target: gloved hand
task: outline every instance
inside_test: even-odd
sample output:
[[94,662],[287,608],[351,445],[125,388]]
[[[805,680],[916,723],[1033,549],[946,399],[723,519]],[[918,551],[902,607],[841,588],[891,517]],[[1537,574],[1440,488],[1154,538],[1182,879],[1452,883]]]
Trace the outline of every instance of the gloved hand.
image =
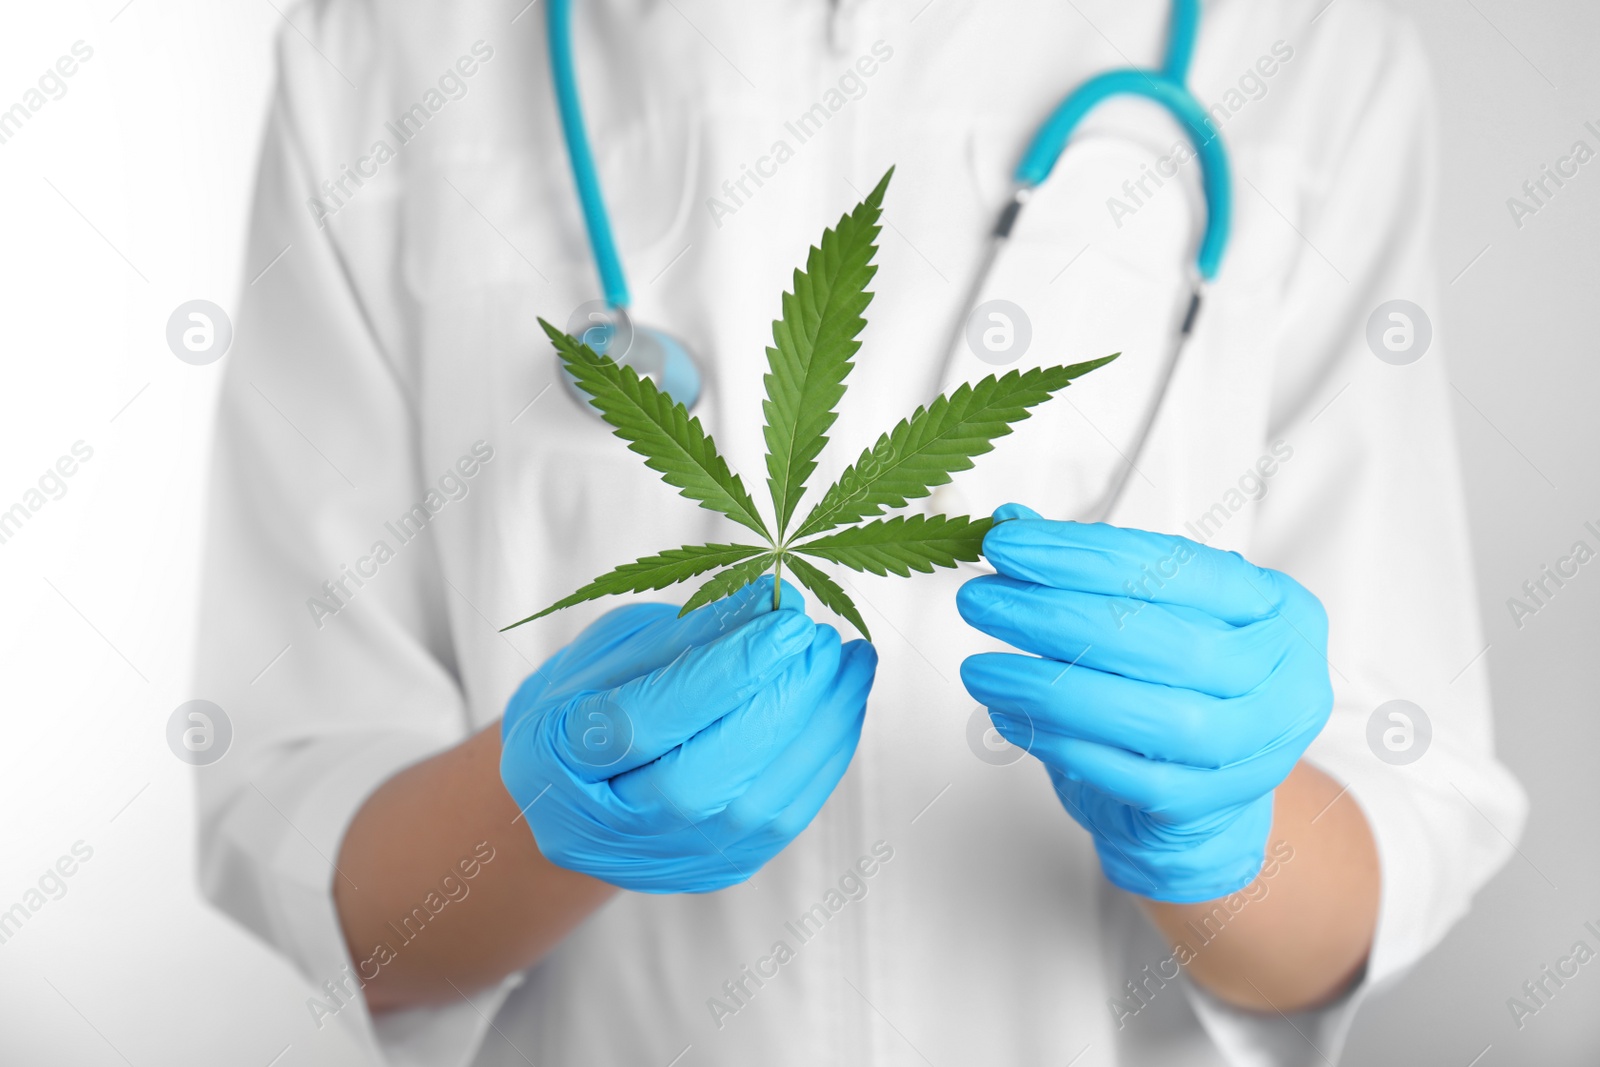
[[1290,577],[1183,538],[1104,525],[1049,521],[1010,503],[994,513],[999,523],[985,537],[984,554],[999,574],[972,579],[958,592],[958,610],[971,625],[1038,657],[997,652],[971,656],[962,665],[962,680],[975,699],[987,706],[999,735],[1042,760],[1068,813],[1091,833],[1106,877],[1120,888],[1155,900],[1189,903],[1219,898],[1247,886],[1258,874],[1273,816],[1272,794],[1328,719],[1333,699],[1326,658],[1327,620],[1319,601]]
[[635,891],[665,893],[712,891],[747,880],[809,824],[843,775],[855,751],[876,666],[876,652],[863,640],[842,645],[835,629],[807,619],[800,591],[784,583],[781,610],[772,611],[771,577],[678,619],[676,606],[638,603],[607,613],[527,678],[508,703],[502,726],[501,780],[526,817],[541,853],[553,863]]

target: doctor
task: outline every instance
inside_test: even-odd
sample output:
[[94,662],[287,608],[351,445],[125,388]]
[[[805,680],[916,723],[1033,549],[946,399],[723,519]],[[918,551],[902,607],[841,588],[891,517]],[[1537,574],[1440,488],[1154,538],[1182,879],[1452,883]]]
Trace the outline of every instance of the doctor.
[[[542,13],[496,2],[373,5],[335,0],[302,13],[284,37],[252,224],[251,263],[275,262],[248,288],[220,402],[198,688],[233,718],[234,749],[200,774],[202,881],[216,903],[285,954],[308,980],[305,1037],[340,1026],[389,1064],[1308,1064],[1334,1061],[1356,1007],[1437,944],[1504,859],[1523,819],[1522,793],[1493,756],[1488,695],[1441,352],[1396,366],[1368,346],[1368,318],[1390,299],[1437,309],[1430,255],[1434,132],[1425,65],[1414,32],[1375,1],[1208,3],[1187,81],[1228,151],[1235,178],[1232,239],[1182,360],[1166,382],[1167,341],[1187,309],[1205,200],[1184,130],[1148,103],[1112,102],[1087,119],[974,297],[1012,304],[1029,337],[1002,354],[1015,367],[1125,354],[1034,416],[934,501],[938,510],[1012,518],[985,541],[986,568],[901,582],[850,576],[880,642],[844,641],[822,609],[763,584],[681,619],[671,604],[589,604],[502,636],[497,629],[623,559],[724,534],[711,514],[684,506],[566,394],[535,317],[561,320],[600,295],[553,100]],[[975,346],[939,362],[1022,145],[1071,86],[1112,66],[1157,66],[1169,35],[1167,3],[807,2],[773,6],[595,0],[575,6],[574,46],[589,132],[639,320],[661,325],[698,354],[702,417],[739,469],[759,470],[762,352],[781,290],[816,234],[895,163],[869,328],[819,481],[884,425],[997,360]],[[583,712],[601,702],[625,708],[631,736],[596,759]],[[1126,474],[1106,525],[1085,519]],[[1141,417],[1166,390],[1146,442]]]

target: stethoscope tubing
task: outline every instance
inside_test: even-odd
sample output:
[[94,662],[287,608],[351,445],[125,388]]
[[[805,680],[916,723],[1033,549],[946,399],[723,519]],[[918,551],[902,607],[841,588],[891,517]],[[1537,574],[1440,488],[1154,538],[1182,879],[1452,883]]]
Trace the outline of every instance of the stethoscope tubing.
[[[1206,224],[1195,248],[1190,301],[1174,337],[1157,387],[1147,403],[1132,447],[1103,499],[1099,517],[1105,518],[1120,500],[1145,448],[1199,311],[1204,286],[1217,275],[1230,236],[1232,205],[1231,171],[1225,149],[1206,112],[1187,84],[1201,19],[1201,0],[1173,0],[1163,61],[1160,69],[1116,69],[1093,76],[1062,100],[1034,136],[1015,168],[1013,194],[1002,208],[968,284],[947,344],[942,351],[934,388],[937,394],[951,374],[966,319],[982,294],[1000,254],[1033,190],[1047,180],[1084,118],[1107,99],[1128,96],[1146,99],[1162,107],[1184,127],[1199,161],[1206,208]],[[626,310],[631,298],[610,222],[582,112],[572,43],[571,0],[547,0],[547,29],[555,99],[582,212],[604,298],[611,309]]]
[[547,0],[547,29],[555,98],[576,188],[604,297],[611,308],[626,309],[630,302],[629,288],[613,234],[583,116],[576,78],[571,22],[571,0]]

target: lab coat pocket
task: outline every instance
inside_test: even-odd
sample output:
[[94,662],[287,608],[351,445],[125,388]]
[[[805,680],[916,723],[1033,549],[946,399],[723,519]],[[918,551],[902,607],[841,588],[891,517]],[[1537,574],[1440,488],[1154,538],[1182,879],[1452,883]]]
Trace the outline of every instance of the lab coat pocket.
[[[439,399],[470,394],[476,424],[488,426],[497,449],[493,511],[484,553],[492,562],[494,588],[505,600],[500,616],[508,621],[545,607],[621,564],[680,545],[737,538],[724,520],[684,499],[619,438],[593,407],[573,394],[561,373],[556,353],[537,325],[538,308],[509,289],[491,287],[451,302],[461,332],[428,331],[436,338],[434,368],[442,384],[432,392]],[[539,639],[545,652],[560,646],[591,620],[623,602],[609,598],[559,614],[529,629],[518,641]],[[468,385],[463,364],[477,366],[476,360],[460,358],[479,344],[490,353],[481,376]],[[645,598],[680,600],[688,593],[674,591]]]
[[[464,145],[433,157],[410,178],[403,216],[402,270],[409,290],[423,301],[488,284],[518,286],[562,317],[581,301],[599,296],[595,265],[565,146],[557,131],[550,131],[518,151]],[[699,144],[699,122],[679,107],[658,112],[653,108],[614,128],[594,131],[596,163],[618,249],[628,265],[651,264],[686,229],[691,211]]]
[[[509,598],[498,614],[512,619],[570,593],[583,582],[637,556],[704,539],[705,520],[686,502],[674,507],[673,494],[569,389],[539,318],[565,328],[578,306],[599,296],[599,285],[564,149],[559,137],[526,152],[457,150],[434,158],[408,182],[400,269],[413,302],[424,432],[442,448],[481,437],[496,447],[494,502],[485,554],[492,562],[494,587]],[[673,240],[688,222],[684,200],[694,159],[692,135],[669,146],[659,128],[642,126],[596,138],[602,175],[616,178],[606,189],[624,258],[631,268]],[[603,603],[545,627],[563,634],[613,604]],[[620,173],[631,166],[649,178],[623,181]]]

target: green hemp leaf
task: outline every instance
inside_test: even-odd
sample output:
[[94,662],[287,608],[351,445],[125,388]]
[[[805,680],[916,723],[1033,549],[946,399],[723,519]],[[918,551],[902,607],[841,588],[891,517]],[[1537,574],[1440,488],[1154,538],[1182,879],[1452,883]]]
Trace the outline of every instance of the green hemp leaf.
[[[905,418],[861,454],[795,525],[795,515],[844,395],[868,309],[883,198],[893,173],[892,167],[866,198],[821,237],[784,296],[767,355],[764,440],[774,523],[769,527],[738,475],[731,470],[700,421],[650,381],[539,319],[576,383],[620,438],[681,494],[745,527],[763,543],[686,545],[622,565],[506,630],[573,605],[609,595],[657,590],[715,571],[683,606],[680,615],[736,592],[770,570],[779,579],[786,564],[793,579],[871,639],[859,610],[841,587],[805,556],[875,575],[923,573],[977,559],[992,519],[922,514],[876,518],[945,485],[1040,405],[1073,380],[1115,359],[1116,355],[1073,365],[1014,371],[960,386]],[[774,583],[774,608],[780,606],[781,584]]]

